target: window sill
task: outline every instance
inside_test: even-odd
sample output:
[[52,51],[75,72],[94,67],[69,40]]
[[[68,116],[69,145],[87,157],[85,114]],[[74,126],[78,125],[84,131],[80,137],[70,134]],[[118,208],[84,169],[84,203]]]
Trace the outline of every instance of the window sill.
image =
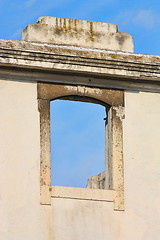
[[113,202],[114,200],[114,190],[109,190],[95,189],[71,187],[56,186],[52,186],[51,189],[51,197],[56,198],[65,198],[72,199],[87,200],[96,201]]

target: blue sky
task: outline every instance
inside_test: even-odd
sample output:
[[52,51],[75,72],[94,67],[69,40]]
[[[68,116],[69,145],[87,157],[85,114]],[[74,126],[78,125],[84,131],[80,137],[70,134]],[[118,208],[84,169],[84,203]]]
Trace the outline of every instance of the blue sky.
[[100,105],[88,103],[80,102],[56,100],[51,102],[51,143],[52,149],[52,184],[56,185],[80,187],[85,187],[87,182],[88,177],[96,175],[104,170],[104,160],[105,138],[105,123],[104,119],[106,116],[105,107]]
[[[21,31],[29,24],[35,23],[40,16],[49,16],[70,18],[94,21],[98,21],[116,23],[120,32],[128,32],[134,37],[135,49],[136,53],[160,55],[160,49],[159,45],[160,39],[160,4],[159,0],[101,0],[96,1],[90,0],[13,0],[0,0],[0,38],[21,40]],[[105,114],[104,110],[101,106],[86,104],[79,105],[60,101],[56,101],[51,111],[53,127],[52,138],[52,142],[56,142],[52,147],[53,160],[52,173],[55,184],[70,186],[85,186],[86,180],[91,174],[96,174],[104,168],[104,122],[103,118]],[[69,147],[70,142],[72,145],[72,151]],[[69,173],[68,177],[65,172]],[[57,169],[56,173],[53,169]],[[74,144],[78,141],[78,144]],[[62,165],[64,166],[62,171]]]
[[100,0],[96,1],[90,0],[24,0],[0,0],[0,32],[1,38],[15,39],[19,40],[21,38],[20,34],[21,30],[25,28],[27,24],[31,23],[35,23],[40,16],[50,16],[72,18],[95,21],[102,21],[106,22],[117,23],[119,27],[119,31],[123,32],[127,32],[131,34],[134,38],[135,42],[135,52],[139,53],[160,55],[159,43],[160,33],[160,4],[159,0],[115,0]]

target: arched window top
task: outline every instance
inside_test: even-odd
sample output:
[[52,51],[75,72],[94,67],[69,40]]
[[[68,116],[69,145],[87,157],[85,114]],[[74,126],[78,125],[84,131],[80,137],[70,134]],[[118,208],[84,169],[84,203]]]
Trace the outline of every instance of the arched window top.
[[100,100],[96,98],[86,96],[74,95],[64,95],[66,96],[62,96],[55,99],[51,99],[54,100],[58,100],[56,99],[63,100],[67,100],[74,101],[83,102],[95,104],[98,104],[108,108],[108,110],[111,106],[105,102]]
[[38,98],[48,100],[61,99],[59,98],[65,99],[74,98],[75,100],[87,102],[88,101],[94,103],[100,104],[104,106],[124,106],[124,96],[123,91],[119,90],[102,89],[79,86],[61,85],[43,83],[38,85]]

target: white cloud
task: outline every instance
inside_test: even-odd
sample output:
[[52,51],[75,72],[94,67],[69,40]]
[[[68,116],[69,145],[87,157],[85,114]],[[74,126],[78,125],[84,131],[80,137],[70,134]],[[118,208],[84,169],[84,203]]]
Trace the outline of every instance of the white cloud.
[[25,3],[26,7],[29,7],[27,8],[31,7],[32,7],[32,5],[38,0],[29,0]]
[[152,29],[156,26],[160,24],[160,15],[159,15],[155,13],[151,10],[147,10],[143,9],[138,11],[130,10],[124,12],[119,15],[118,20],[122,23],[126,25],[131,24],[137,25],[146,29]]
[[134,17],[133,21],[134,23],[139,25],[139,24],[145,28],[148,29],[149,27],[149,29],[154,27],[160,19],[160,16],[159,16],[155,14],[150,10],[142,10],[138,12],[137,13]]
[[21,28],[18,29],[12,34],[10,38],[13,39],[21,39],[21,33],[23,29]]
[[80,18],[83,19],[88,18],[86,19],[93,17],[93,14],[98,13],[96,12],[100,11],[108,6],[116,3],[116,0],[102,0],[98,1],[89,0],[82,2],[81,6],[80,4],[76,11],[74,11],[74,15],[76,18]]

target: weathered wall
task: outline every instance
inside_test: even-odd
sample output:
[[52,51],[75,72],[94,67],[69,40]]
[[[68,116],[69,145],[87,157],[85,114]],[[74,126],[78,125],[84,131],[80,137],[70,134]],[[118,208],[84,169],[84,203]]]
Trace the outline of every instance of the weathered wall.
[[160,209],[159,205],[160,199],[160,185],[159,181],[160,173],[160,166],[159,162],[160,156],[160,149],[159,145],[160,141],[160,127],[159,123],[160,115],[160,94],[156,93],[134,92],[126,92],[125,96],[126,116],[124,122],[124,147],[125,191],[125,209],[123,221],[121,227],[122,234],[119,240],[159,240]]
[[57,199],[52,200],[53,227],[54,235],[54,240],[80,240],[84,239],[89,240],[115,240],[115,232],[113,216],[113,204],[104,202],[82,200],[68,199]]
[[0,158],[1,162],[0,173],[0,239],[7,240],[44,240],[51,239],[49,236],[50,224],[48,216],[49,212],[48,207],[40,206],[39,191],[39,163],[40,148],[39,139],[39,117],[37,107],[37,84],[35,83],[10,81],[5,81],[1,80],[0,83],[0,149]]
[[[48,188],[48,195],[51,205],[40,204],[40,123],[37,99],[37,81],[43,81],[55,83],[103,87],[109,86],[114,89],[139,89],[151,91],[159,91],[160,74],[159,69],[159,57],[116,52],[109,52],[105,50],[133,52],[133,40],[130,35],[118,32],[118,27],[114,24],[46,17],[41,17],[37,24],[30,24],[23,32],[23,41],[0,40],[1,50],[0,65],[1,77],[6,80],[0,80],[0,158],[1,162],[0,173],[0,239],[5,240],[129,240],[159,240],[160,210],[159,206],[160,198],[160,166],[159,162],[160,150],[159,144],[160,140],[160,97],[160,93],[125,91],[125,118],[123,122],[124,174],[124,191],[125,211],[114,211],[114,198],[106,200],[103,196],[95,198],[95,192],[91,194],[76,189],[79,195],[83,192],[83,196],[76,199],[72,191],[70,195],[61,196],[52,194],[52,199],[50,195],[54,188]],[[86,89],[81,86],[72,88],[85,93]],[[59,71],[66,74],[65,79],[58,75]],[[52,71],[58,71],[56,77]],[[30,43],[34,41],[40,43]],[[46,164],[43,169],[46,170]]]
[[80,239],[93,240],[159,240],[160,207],[159,209],[160,195],[159,177],[160,173],[159,161],[160,151],[159,145],[160,139],[160,130],[159,126],[160,112],[160,94],[156,93],[134,92],[125,92],[125,99],[124,139],[125,201],[125,211],[114,211],[112,202],[56,198],[52,198],[51,206],[46,206],[40,205],[40,195],[39,166],[40,162],[39,125],[39,115],[37,105],[37,84],[28,82],[5,81],[1,80],[0,89],[0,108],[1,112],[0,123],[0,144],[1,148],[0,155],[1,162],[0,175],[0,214],[1,218],[0,231],[0,238],[4,240],[60,240],[82,240]]
[[160,173],[159,159],[160,153],[159,143],[160,141],[160,129],[159,125],[160,113],[160,94],[156,93],[136,92],[125,92],[125,106],[124,133],[124,147],[125,195],[125,211],[114,211],[111,203],[65,199],[52,199],[52,205],[53,223],[55,240],[66,240],[74,239],[79,240],[84,238],[88,240],[92,239],[107,240],[159,240],[160,207],[159,209],[160,195],[159,179]]
[[160,188],[159,184],[160,168],[159,162],[160,150],[159,146],[160,138],[160,128],[159,124],[160,114],[160,94],[156,93],[134,92],[125,92],[125,99],[124,139],[125,201],[125,211],[113,211],[113,202],[108,202],[85,200],[56,198],[52,198],[51,206],[46,206],[40,205],[40,195],[39,166],[40,162],[39,129],[39,115],[37,105],[37,87],[36,83],[10,81],[1,81],[0,88],[0,108],[1,112],[0,123],[0,144],[1,148],[0,155],[1,162],[0,175],[0,213],[1,217],[0,232],[1,239],[6,240],[52,240],[70,240],[74,239],[79,240],[84,239],[91,240],[159,240],[159,233],[160,211],[159,205],[160,199]]
[[22,39],[26,41],[57,44],[67,45],[74,46],[91,48],[95,48],[111,50],[117,51],[132,52],[134,51],[133,40],[131,34],[118,32],[118,28],[116,24],[109,23],[88,21],[72,19],[61,18],[55,17],[39,17],[37,24],[30,24],[23,30],[22,35]]
[[52,239],[79,240],[83,238],[87,239],[114,240],[113,215],[114,211],[112,202],[93,201],[69,199],[52,199],[52,206],[40,205],[40,130],[39,115],[37,103],[37,84],[28,82],[6,81],[0,80],[0,107],[1,111],[0,124],[0,144],[1,148],[0,155],[1,162],[0,175],[0,213],[1,217],[0,232],[0,238],[4,240],[50,240]]

